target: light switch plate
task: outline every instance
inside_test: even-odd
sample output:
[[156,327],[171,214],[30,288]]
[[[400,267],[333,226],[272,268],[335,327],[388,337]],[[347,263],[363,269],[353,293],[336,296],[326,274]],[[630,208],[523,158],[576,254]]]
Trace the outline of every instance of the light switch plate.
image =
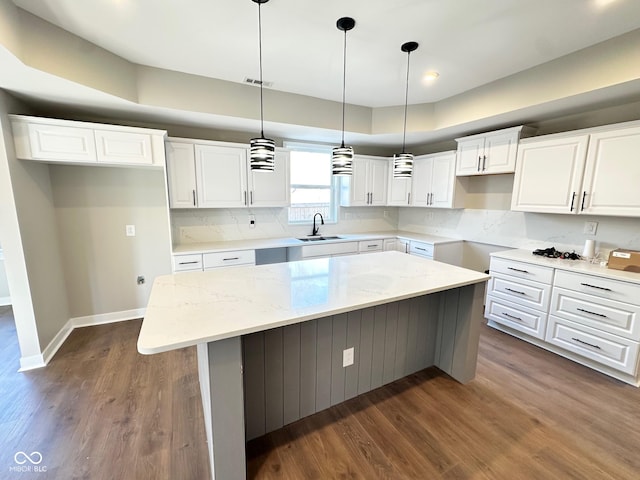
[[135,225],[126,225],[126,236],[132,237],[136,235],[135,230]]
[[352,347],[347,349],[343,350],[343,367],[347,367],[354,364],[354,347]]
[[583,234],[595,235],[597,231],[598,222],[594,222],[588,221],[584,223]]

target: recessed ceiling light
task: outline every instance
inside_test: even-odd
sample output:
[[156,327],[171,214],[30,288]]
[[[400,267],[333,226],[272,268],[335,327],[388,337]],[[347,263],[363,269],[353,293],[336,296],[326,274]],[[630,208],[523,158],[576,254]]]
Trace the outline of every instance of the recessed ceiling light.
[[424,74],[423,78],[423,82],[426,83],[430,83],[434,81],[439,77],[439,73],[435,71],[431,71]]

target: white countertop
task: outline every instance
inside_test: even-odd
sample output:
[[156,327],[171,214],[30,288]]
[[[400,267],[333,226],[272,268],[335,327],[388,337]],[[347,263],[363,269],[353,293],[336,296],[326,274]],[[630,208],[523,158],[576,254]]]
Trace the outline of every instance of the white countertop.
[[535,255],[530,250],[520,249],[514,249],[505,251],[495,252],[490,255],[493,257],[551,267],[558,269],[576,272],[640,284],[640,273],[617,270],[590,263],[582,260],[571,260],[567,259],[551,258]]
[[[282,238],[255,239],[220,241],[174,245],[173,248],[173,254],[192,254],[244,250],[292,247],[314,244],[314,242],[305,242],[293,237],[280,237]],[[340,237],[339,239],[323,241],[322,243],[336,243],[350,241],[357,241],[372,240],[388,238],[398,238],[418,241],[435,245],[448,243],[461,242],[461,239],[456,239],[427,234],[423,234],[400,231],[391,231],[389,232],[372,232],[353,234],[336,234]],[[327,236],[335,236],[331,233],[326,233]]]
[[138,342],[138,352],[145,354],[152,354],[269,329],[404,299],[486,281],[490,276],[481,273],[397,252],[384,252],[374,255],[358,255],[316,259],[285,263],[217,269],[211,271],[183,273],[157,277],[154,282]]

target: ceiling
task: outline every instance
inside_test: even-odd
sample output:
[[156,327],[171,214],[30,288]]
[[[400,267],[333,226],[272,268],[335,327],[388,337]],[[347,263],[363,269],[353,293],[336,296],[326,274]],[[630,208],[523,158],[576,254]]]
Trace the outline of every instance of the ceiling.
[[[348,103],[373,108],[404,105],[407,54],[400,51],[400,44],[414,40],[421,45],[411,56],[409,104],[426,104],[441,101],[640,28],[640,1],[634,0],[541,0],[527,2],[520,0],[322,0],[272,0],[262,5],[264,81],[270,82],[273,90],[340,102],[342,97],[342,49],[345,35],[336,28],[336,20],[344,15],[356,19],[356,27],[347,34],[347,73],[346,94]],[[12,0],[16,6],[135,64],[244,84],[246,78],[258,78],[258,5],[249,0]],[[65,99],[46,84],[26,88],[27,80],[22,93],[34,98],[65,103]],[[255,118],[248,123],[236,119],[225,124],[235,128],[255,129]],[[436,82],[426,83],[422,78],[427,71],[437,71],[440,75]],[[109,109],[110,100],[95,95],[96,108]],[[173,114],[176,121],[190,117],[189,112],[175,110]],[[397,136],[383,136],[380,143],[397,141]],[[208,118],[213,125],[225,121],[214,116]],[[115,110],[123,108],[114,98],[111,107]],[[172,111],[161,111],[162,115],[171,117]],[[10,89],[20,92],[15,84]],[[200,114],[193,113],[194,122]]]

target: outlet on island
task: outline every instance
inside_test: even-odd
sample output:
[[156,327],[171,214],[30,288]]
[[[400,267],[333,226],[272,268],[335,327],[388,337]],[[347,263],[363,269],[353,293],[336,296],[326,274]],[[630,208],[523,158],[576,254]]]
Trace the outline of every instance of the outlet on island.
[[343,367],[347,367],[354,364],[354,347],[353,347],[343,350]]

